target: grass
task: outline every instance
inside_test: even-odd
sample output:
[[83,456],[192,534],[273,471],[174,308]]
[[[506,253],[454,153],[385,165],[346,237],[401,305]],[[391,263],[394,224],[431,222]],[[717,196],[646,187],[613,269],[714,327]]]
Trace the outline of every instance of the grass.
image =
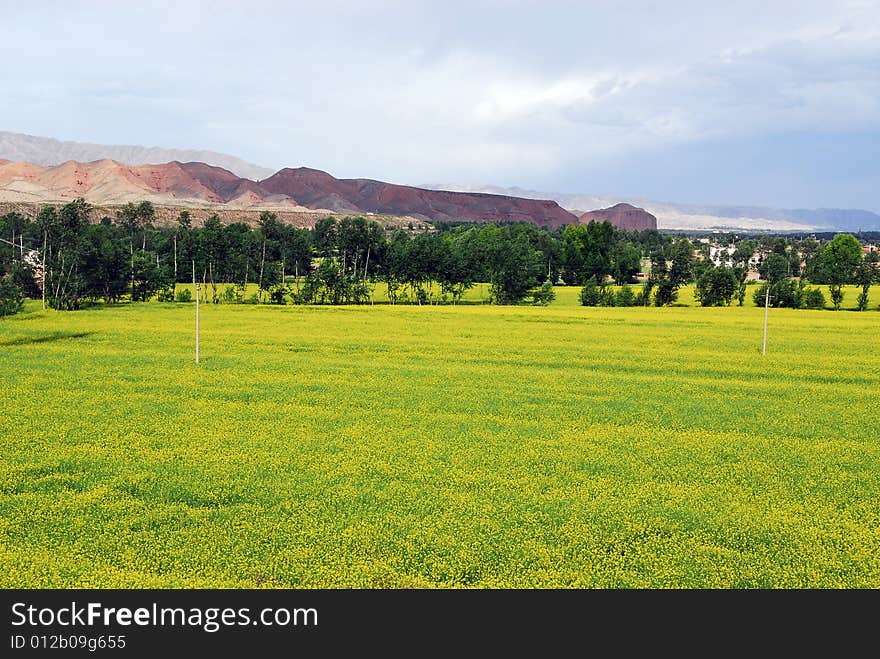
[[[579,307],[581,287],[577,286],[555,286],[556,300],[551,304],[555,307]],[[485,304],[490,296],[489,284],[478,283],[464,293],[462,300],[465,304]],[[700,306],[695,300],[693,286],[686,286],[679,290],[675,306]],[[844,289],[845,296],[842,307],[843,310],[855,310],[857,306],[857,298],[861,288],[847,285]],[[379,282],[373,285],[372,302],[376,304],[388,304],[387,289],[384,283]],[[869,296],[869,309],[876,310],[880,301],[880,286],[873,286]],[[744,306],[755,306],[752,297],[757,288],[757,284],[748,284]],[[826,299],[826,308],[831,309],[830,294],[827,286],[808,285],[812,288],[818,288],[823,291]],[[259,291],[257,284],[251,283],[247,287],[246,298],[258,295]],[[224,292],[232,284],[217,283],[217,293],[221,300]],[[203,299],[210,299],[212,286],[208,283],[202,290]],[[400,292],[406,292],[409,298],[406,303],[416,304],[409,287],[402,287]],[[441,300],[440,286],[434,285],[431,290],[437,302]],[[194,293],[193,284],[178,284],[177,289],[188,289]],[[292,288],[296,285],[288,277],[288,285]],[[639,289],[640,284],[632,286],[634,292]],[[619,286],[613,289],[619,291]]]
[[294,307],[203,305],[201,366],[192,362],[192,306],[155,303],[91,309],[74,313],[43,312],[32,302],[23,314],[0,322],[0,447],[0,587],[851,587],[880,588],[880,432],[880,361],[877,354],[880,313],[771,310],[768,356],[760,358],[762,308],[593,309],[576,306],[576,289],[565,288],[551,307],[434,306]]

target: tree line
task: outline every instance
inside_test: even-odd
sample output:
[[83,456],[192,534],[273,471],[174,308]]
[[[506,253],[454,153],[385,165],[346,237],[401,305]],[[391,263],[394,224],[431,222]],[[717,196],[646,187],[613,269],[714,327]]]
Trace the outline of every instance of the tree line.
[[[93,217],[97,211],[81,198],[63,206],[45,205],[31,218],[16,212],[0,217],[0,254],[5,288],[16,292],[16,301],[25,296],[42,299],[46,307],[70,311],[95,302],[187,301],[192,294],[189,288],[178,288],[178,283],[202,283],[204,299],[215,302],[242,301],[308,304],[357,304],[369,301],[373,284],[384,281],[391,304],[457,303],[476,282],[488,282],[491,302],[510,305],[526,300],[545,305],[552,297],[552,283],[582,284],[593,275],[622,283],[634,280],[645,244],[667,240],[659,234],[648,236],[622,233],[606,222],[549,230],[530,224],[444,225],[432,232],[389,230],[363,217],[322,218],[310,230],[281,223],[274,212],[261,212],[256,226],[240,223],[224,224],[215,213],[195,227],[190,212],[181,210],[173,226],[156,226],[156,210],[150,202],[126,204],[112,216]],[[249,284],[257,284],[256,299],[245,299]]]
[[[750,260],[757,249],[767,254],[758,267],[774,306],[825,306],[822,292],[806,287],[805,282],[829,285],[833,306],[839,309],[845,284],[862,285],[858,308],[866,308],[868,289],[877,277],[876,253],[862,256],[859,241],[843,233],[822,244],[812,239],[791,240],[775,237],[739,241],[731,258],[733,267],[713,265],[705,245],[653,231],[622,232],[607,222],[571,225],[551,230],[528,223],[501,224],[439,223],[434,231],[389,230],[363,217],[322,218],[309,230],[285,224],[272,211],[261,212],[256,226],[240,223],[224,224],[215,213],[196,226],[188,210],[181,210],[172,226],[156,226],[156,210],[150,202],[129,203],[111,216],[94,217],[98,211],[80,198],[62,206],[44,205],[33,218],[15,212],[0,217],[0,316],[15,312],[26,296],[41,299],[46,307],[70,311],[95,302],[191,301],[192,289],[177,284],[199,282],[205,301],[313,304],[359,304],[369,302],[375,282],[384,282],[390,304],[458,304],[466,291],[478,282],[488,282],[490,302],[546,304],[553,299],[553,284],[581,285],[581,302],[587,306],[673,305],[681,287],[694,282],[697,300],[705,306],[744,304]],[[650,262],[644,285],[633,288],[646,262]],[[255,284],[257,293],[248,297],[248,284]],[[759,287],[754,296],[763,298],[766,289]]]
[[616,292],[603,279],[591,278],[581,291],[581,304],[592,306],[672,305],[677,300],[679,288],[694,283],[695,299],[703,306],[730,306],[735,300],[740,307],[744,304],[755,253],[761,255],[756,270],[762,282],[753,292],[754,304],[763,306],[765,302],[775,307],[823,309],[827,304],[821,288],[809,287],[807,283],[827,285],[833,308],[839,311],[844,297],[843,286],[858,285],[857,310],[867,310],[870,286],[880,282],[880,253],[874,251],[863,253],[861,243],[851,234],[837,234],[823,244],[813,237],[785,239],[781,237],[765,236],[758,240],[748,239],[737,242],[726,255],[726,261],[716,265],[710,257],[708,244],[699,243],[695,246],[687,237],[650,245],[648,251],[651,261],[650,273],[643,287],[636,293],[626,285]]

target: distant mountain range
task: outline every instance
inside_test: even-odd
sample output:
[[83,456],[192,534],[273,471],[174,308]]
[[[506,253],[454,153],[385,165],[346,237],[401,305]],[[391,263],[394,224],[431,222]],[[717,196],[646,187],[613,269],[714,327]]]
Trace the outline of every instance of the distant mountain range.
[[26,162],[44,166],[54,166],[69,161],[88,162],[107,159],[130,165],[164,163],[173,161],[186,162],[201,162],[224,168],[241,177],[257,180],[270,176],[274,170],[249,163],[237,157],[212,151],[171,149],[128,145],[101,145],[59,140],[16,133],[0,131],[0,159],[16,162]]
[[325,172],[309,168],[283,169],[260,181],[240,177],[225,169],[199,162],[176,162],[132,166],[108,159],[83,163],[71,160],[50,168],[26,162],[0,161],[0,202],[33,204],[68,201],[80,197],[93,204],[101,206],[122,205],[129,202],[149,201],[159,206],[202,207],[212,205],[229,209],[325,210],[336,213],[406,216],[431,222],[444,221],[493,222],[528,221],[542,226],[555,227],[576,222],[577,218],[553,201],[528,199],[490,194],[427,190],[366,179],[338,179]]
[[416,187],[392,184],[370,179],[339,179],[319,170],[303,167],[275,172],[227,154],[208,151],[192,151],[147,147],[86,144],[0,131],[0,201],[25,202],[61,201],[81,196],[97,204],[111,205],[147,199],[157,204],[191,206],[211,204],[232,208],[317,209],[339,212],[405,215],[429,221],[506,221],[527,220],[545,226],[557,226],[600,215],[583,215],[590,211],[607,210],[603,215],[619,225],[648,226],[653,215],[660,229],[699,229],[765,231],[880,231],[880,215],[863,209],[782,209],[765,207],[672,203],[638,198],[543,192],[520,188],[451,184],[433,184]]
[[580,216],[586,210],[604,208],[628,202],[644,209],[655,216],[660,229],[694,230],[699,229],[762,231],[880,231],[880,215],[870,211],[858,209],[783,209],[767,207],[672,203],[639,198],[547,192],[537,191],[516,187],[503,187],[487,185],[448,184],[425,184],[426,188],[512,195],[525,198],[552,199],[568,210]]

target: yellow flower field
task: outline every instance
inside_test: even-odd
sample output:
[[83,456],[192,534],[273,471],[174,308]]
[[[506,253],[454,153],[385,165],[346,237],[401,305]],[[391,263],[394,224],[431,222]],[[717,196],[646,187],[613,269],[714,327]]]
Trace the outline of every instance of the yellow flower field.
[[649,588],[880,587],[880,312],[771,310],[768,356],[760,357],[763,308],[588,308],[577,306],[574,288],[561,290],[551,307],[441,306],[286,307],[202,305],[202,364],[193,364],[193,305],[147,303],[65,313],[42,311],[32,301],[19,316],[0,321],[0,587],[645,587]]

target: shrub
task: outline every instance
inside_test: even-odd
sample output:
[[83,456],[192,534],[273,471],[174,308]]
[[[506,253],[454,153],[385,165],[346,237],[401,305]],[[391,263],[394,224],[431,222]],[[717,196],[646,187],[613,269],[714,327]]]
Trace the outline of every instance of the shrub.
[[608,286],[603,285],[599,287],[599,306],[612,307],[616,306],[616,297],[612,288]]
[[422,305],[424,304],[428,304],[430,300],[427,291],[421,286],[415,286],[414,291],[418,304]]
[[822,291],[817,288],[809,288],[804,291],[803,298],[803,307],[810,309],[824,309],[826,305],[826,300]]
[[616,294],[616,306],[621,307],[627,307],[634,306],[635,302],[635,295],[631,287],[625,283]]
[[230,285],[225,287],[222,297],[222,301],[225,303],[239,303],[243,302],[244,292],[243,287]]
[[161,288],[157,291],[157,298],[158,302],[174,302],[175,300],[174,288],[170,286],[165,287]]
[[270,291],[269,298],[271,303],[274,304],[282,305],[286,304],[285,296],[287,292],[286,286],[281,285],[273,287]]
[[651,302],[651,296],[654,285],[653,280],[649,279],[643,285],[635,296],[634,302],[634,306],[649,306]]
[[677,301],[678,293],[678,287],[668,278],[662,278],[657,284],[657,289],[654,300],[656,306],[658,307],[671,305]]
[[555,293],[553,289],[553,284],[548,278],[537,291],[532,292],[533,304],[545,306],[555,299]]
[[176,291],[176,302],[191,302],[193,299],[192,291],[189,289],[181,289]]
[[594,276],[588,279],[581,290],[580,297],[581,304],[584,306],[598,306],[600,299],[600,291]]
[[23,306],[24,300],[24,294],[22,289],[14,281],[11,275],[6,275],[0,278],[0,317],[9,316],[13,315],[19,312]]
[[[792,308],[797,309],[806,306],[805,301],[805,296],[808,291],[803,280],[797,281],[790,279],[784,279],[770,285],[770,298],[769,305],[775,308]],[[765,302],[765,294],[769,284],[765,283],[757,287],[753,294],[753,300],[756,306],[764,306]]]

